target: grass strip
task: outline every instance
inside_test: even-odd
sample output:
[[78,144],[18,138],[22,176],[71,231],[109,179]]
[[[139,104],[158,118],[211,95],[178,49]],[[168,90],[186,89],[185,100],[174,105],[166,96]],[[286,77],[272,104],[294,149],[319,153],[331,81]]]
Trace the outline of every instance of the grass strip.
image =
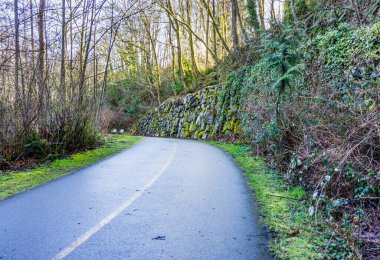
[[276,257],[283,259],[322,259],[324,256],[322,249],[326,243],[325,228],[320,225],[315,225],[313,218],[309,215],[305,200],[307,196],[306,192],[300,187],[286,187],[283,178],[273,171],[269,170],[263,158],[252,156],[251,146],[241,143],[208,142],[211,144],[223,150],[232,156],[246,174],[259,202],[262,214],[267,227],[271,235],[270,248]]
[[112,135],[110,136],[106,136],[105,145],[99,148],[74,154],[68,157],[61,159],[57,159],[47,164],[41,166],[37,166],[25,171],[0,173],[0,200],[4,199],[22,191],[27,190],[46,182],[50,181],[68,174],[76,170],[94,163],[130,147],[137,142],[142,139],[142,137],[123,135]]

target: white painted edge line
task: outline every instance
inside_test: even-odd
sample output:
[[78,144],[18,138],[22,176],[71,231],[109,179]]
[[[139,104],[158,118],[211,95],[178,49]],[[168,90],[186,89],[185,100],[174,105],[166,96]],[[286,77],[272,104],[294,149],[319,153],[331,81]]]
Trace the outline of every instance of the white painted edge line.
[[108,224],[121,213],[125,210],[135,201],[147,190],[152,186],[167,169],[170,165],[174,158],[177,150],[177,144],[175,141],[173,151],[171,155],[165,164],[158,173],[153,176],[140,190],[136,192],[126,201],[111,213],[82,235],[70,245],[62,250],[51,259],[54,260],[58,260],[63,259],[84,243],[100,230],[106,225]]

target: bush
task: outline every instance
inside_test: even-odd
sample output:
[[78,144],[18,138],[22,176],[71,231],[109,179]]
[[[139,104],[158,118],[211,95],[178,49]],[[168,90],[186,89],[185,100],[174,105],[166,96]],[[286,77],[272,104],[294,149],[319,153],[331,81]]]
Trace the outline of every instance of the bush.
[[[352,255],[359,257],[380,254],[375,230],[380,226],[378,199],[380,195],[380,160],[380,139],[380,23],[361,29],[353,29],[346,25],[319,34],[309,40],[308,37],[300,37],[297,44],[286,44],[287,39],[297,40],[293,31],[278,27],[269,32],[260,53],[261,59],[245,76],[242,91],[242,124],[245,136],[254,144],[258,152],[269,155],[273,163],[284,175],[288,183],[305,187],[314,198],[313,205],[316,219],[325,219],[337,231],[331,239],[332,243],[346,241],[350,246],[339,253],[347,256]],[[297,73],[286,73],[293,67],[299,67]],[[281,46],[285,44],[289,55],[285,55]],[[331,253],[336,253],[337,247],[330,246]],[[298,51],[303,54],[293,59]],[[282,80],[287,80],[282,84],[276,84]],[[288,69],[282,70],[287,63]],[[282,89],[277,88],[282,85]]]
[[[39,157],[48,153],[49,153],[48,148],[47,141],[43,139],[34,131],[30,131],[24,138],[23,143],[23,148],[22,158],[34,156]],[[21,156],[18,157],[21,158]]]

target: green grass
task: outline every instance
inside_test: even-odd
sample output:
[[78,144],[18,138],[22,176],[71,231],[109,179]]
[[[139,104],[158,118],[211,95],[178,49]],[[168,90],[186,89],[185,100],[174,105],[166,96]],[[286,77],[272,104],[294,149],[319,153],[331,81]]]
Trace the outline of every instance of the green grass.
[[246,174],[258,200],[266,225],[272,235],[270,242],[270,247],[272,251],[278,258],[285,259],[319,259],[323,258],[322,248],[325,243],[324,236],[320,236],[325,233],[320,226],[315,226],[313,219],[308,213],[307,206],[301,200],[306,198],[307,194],[302,188],[298,187],[289,188],[285,186],[283,179],[273,171],[269,171],[262,157],[253,157],[249,145],[239,143],[233,144],[218,142],[209,142],[209,143],[222,149],[232,156]]
[[58,159],[48,164],[42,166],[38,166],[28,170],[19,172],[14,172],[0,173],[0,200],[25,190],[27,190],[41,184],[58,178],[85,166],[87,166],[121,151],[131,146],[143,138],[140,137],[124,135],[113,135],[106,137],[105,145],[99,148],[75,154],[63,159]]

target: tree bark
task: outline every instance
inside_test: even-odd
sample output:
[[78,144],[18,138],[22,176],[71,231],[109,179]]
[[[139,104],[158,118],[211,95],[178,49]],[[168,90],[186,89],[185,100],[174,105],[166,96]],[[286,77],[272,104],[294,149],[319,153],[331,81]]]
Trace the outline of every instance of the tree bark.
[[270,18],[271,16],[270,22],[273,24],[277,23],[276,22],[276,17],[274,9],[274,0],[271,0],[270,11],[270,15],[271,13]]
[[240,11],[239,5],[238,4],[236,9],[237,11],[237,15],[241,31],[242,34],[246,43],[248,40],[248,36],[244,25],[243,22]]
[[[206,11],[207,16],[206,21],[206,45],[209,45],[209,39],[210,17]],[[209,58],[209,51],[206,47],[206,54],[205,65],[206,69],[208,68]],[[208,0],[208,6],[210,2],[210,1],[211,0]]]
[[66,53],[65,55],[66,47],[66,21],[65,17],[66,9],[66,1],[62,0],[62,12],[61,39],[61,71],[60,86],[61,96],[63,100],[66,100],[66,90],[65,81],[66,77],[65,64],[65,59]]
[[40,0],[39,4],[38,17],[38,34],[39,42],[38,65],[38,71],[37,75],[38,85],[38,101],[39,99],[38,106],[38,111],[40,115],[44,109],[45,101],[46,90],[45,81],[45,37],[44,33],[45,33],[44,27],[45,13],[45,7],[46,5],[45,0]]
[[264,19],[265,15],[265,11],[264,0],[258,0],[259,4],[258,8],[259,10],[260,25],[262,30],[265,30],[266,26],[265,28],[265,21]]
[[19,83],[20,57],[20,53],[19,32],[19,27],[18,4],[18,0],[14,0],[14,11],[15,25],[14,23],[15,29],[15,59],[14,72],[15,76],[14,80],[15,98],[15,108],[19,110],[20,102],[20,96]]
[[357,21],[357,25],[360,26],[362,25],[361,18],[361,13],[359,7],[359,2],[358,4],[357,0],[350,0],[353,11],[354,10]]
[[[218,59],[217,52],[218,54],[217,49],[217,38],[216,27],[214,23],[213,24],[213,45],[215,56],[216,54],[216,59]],[[215,18],[216,12],[215,0],[212,0],[212,14]],[[211,17],[211,14],[210,16],[208,9],[207,11],[208,17],[212,18]]]
[[[170,13],[166,13],[168,14],[168,19],[169,19],[171,23],[176,36],[177,46],[177,55],[179,71],[180,76],[180,80],[184,86],[185,90],[187,88],[186,83],[184,79],[184,74],[182,62],[182,51],[180,35],[180,28],[179,23],[177,19],[173,18],[173,20],[171,19],[171,15]],[[174,14],[174,12],[172,6],[171,0],[168,0],[168,8],[170,12]]]
[[[172,25],[170,21],[169,20],[168,29],[168,37],[171,51],[172,57],[172,65],[171,63],[172,68],[171,68],[173,73],[174,73],[174,77],[175,79],[175,75],[174,70],[175,72],[175,48],[173,43],[172,34]],[[176,93],[175,94],[176,96]]]
[[295,7],[294,0],[290,0],[290,6],[294,22],[297,22],[297,17]]
[[232,28],[233,44],[233,49],[236,51],[238,49],[239,45],[238,33],[237,28],[237,3],[238,5],[237,0],[231,0],[231,24]]
[[[189,35],[189,44],[191,60],[192,65],[192,69],[195,74],[199,74],[199,70],[197,64],[196,57],[195,59],[194,43],[192,30],[190,30],[188,31]],[[187,0],[186,2],[187,20],[188,25],[191,29],[192,24],[191,15],[191,1]]]
[[202,0],[202,2],[207,10],[208,13],[210,17],[213,24],[213,26],[221,41],[224,48],[227,52],[229,55],[231,52],[231,51],[226,42],[224,38],[217,25],[217,23],[214,15],[213,14],[213,10],[212,12],[206,0]]

